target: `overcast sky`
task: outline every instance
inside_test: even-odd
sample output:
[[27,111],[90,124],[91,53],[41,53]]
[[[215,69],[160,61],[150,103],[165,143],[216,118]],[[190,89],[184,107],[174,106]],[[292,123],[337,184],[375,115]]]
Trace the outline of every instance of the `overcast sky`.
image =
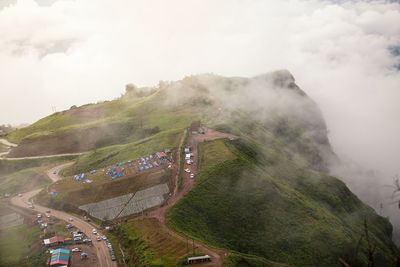
[[297,82],[319,105],[323,112],[330,131],[330,138],[336,152],[346,155],[372,168],[377,168],[391,173],[400,171],[400,89],[399,56],[395,56],[393,47],[400,46],[400,5],[394,1],[367,1],[231,0],[206,0],[132,1],[86,0],[66,1],[42,0],[40,4],[32,0],[0,0],[0,123],[16,124],[34,121],[51,113],[53,105],[59,110],[68,108],[72,105],[116,98],[123,92],[125,84],[131,82],[140,86],[157,84],[159,80],[178,80],[186,75],[210,72],[226,76],[251,76],[273,70],[284,68],[292,72]]

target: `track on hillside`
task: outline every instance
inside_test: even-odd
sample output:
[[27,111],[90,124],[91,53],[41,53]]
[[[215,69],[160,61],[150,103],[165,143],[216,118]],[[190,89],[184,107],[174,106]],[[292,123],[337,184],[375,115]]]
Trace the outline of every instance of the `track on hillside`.
[[[35,211],[45,214],[44,213],[49,210],[51,211],[51,215],[59,219],[70,223],[85,233],[89,237],[95,240],[96,236],[92,235],[92,230],[94,227],[90,224],[82,219],[68,213],[35,204]],[[111,260],[111,256],[105,243],[106,242],[98,242],[94,241],[93,245],[96,249],[98,260],[99,258],[100,267],[117,267],[117,263]],[[43,188],[24,193],[23,197],[16,196],[11,199],[10,203],[15,206],[21,208],[32,211],[28,208],[28,204],[34,196],[36,196]],[[61,170],[72,163],[65,163],[50,170],[54,170],[51,173],[55,176],[49,178],[54,181],[62,179],[57,172]],[[46,172],[49,173],[50,171]],[[56,171],[56,173],[53,172]],[[69,220],[72,219],[72,221]]]
[[[139,217],[140,218],[148,217],[149,218],[155,218],[161,222],[162,224],[170,234],[184,242],[187,242],[187,238],[181,234],[172,230],[166,222],[166,216],[169,210],[181,199],[192,190],[197,180],[190,178],[189,174],[184,172],[182,174],[182,187],[178,191],[178,183],[181,167],[181,153],[183,145],[187,132],[186,130],[185,130],[176,154],[173,168],[177,175],[173,175],[174,179],[173,183],[174,187],[173,193],[171,197],[167,199],[163,206],[148,213],[147,215]],[[197,174],[198,170],[198,162],[199,156],[198,149],[198,145],[203,142],[219,139],[228,139],[233,140],[238,138],[237,136],[212,130],[212,129],[205,128],[205,133],[193,135],[192,133],[188,133],[187,145],[191,147],[194,158],[195,159],[193,163],[190,167],[192,173]],[[212,266],[222,266],[223,260],[226,255],[226,252],[220,249],[213,248],[194,240],[194,245],[205,253],[212,257]]]

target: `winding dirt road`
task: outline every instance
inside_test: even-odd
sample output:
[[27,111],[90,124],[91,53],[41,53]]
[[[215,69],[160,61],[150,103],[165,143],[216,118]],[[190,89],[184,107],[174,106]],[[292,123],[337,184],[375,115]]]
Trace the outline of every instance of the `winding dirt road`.
[[0,138],[0,143],[1,143],[6,146],[11,147],[15,147],[18,145],[13,143],[12,143],[7,140],[3,138]]
[[[49,210],[51,211],[51,215],[59,219],[70,223],[82,231],[86,235],[93,240],[93,245],[96,249],[97,255],[99,262],[99,267],[117,267],[117,263],[111,260],[111,256],[105,243],[105,242],[96,242],[96,236],[92,234],[93,226],[87,222],[77,217],[61,211],[52,209],[36,204],[35,205],[35,210],[40,213],[44,213]],[[18,207],[31,210],[28,206],[30,199],[39,193],[43,189],[38,189],[26,193],[21,197],[16,196],[11,199],[11,204]],[[68,162],[50,169],[47,173],[50,179],[55,182],[62,179],[58,174],[60,170],[74,163],[72,162]]]
[[[182,137],[175,160],[174,169],[176,173],[173,178],[174,189],[172,195],[163,206],[150,212],[146,215],[140,217],[150,217],[155,218],[160,221],[167,231],[176,238],[186,242],[187,238],[171,229],[166,222],[166,214],[179,200],[189,193],[195,184],[195,179],[191,179],[188,173],[183,173],[182,182],[182,187],[178,189],[178,184],[181,166],[181,153],[184,139],[186,135],[186,130]],[[214,131],[207,128],[205,134],[197,135],[193,135],[189,133],[188,144],[191,148],[195,160],[190,167],[192,173],[197,174],[198,168],[198,144],[202,142],[223,138],[234,139],[238,138],[233,135]],[[95,237],[92,233],[93,226],[87,222],[77,217],[61,211],[52,209],[35,204],[35,210],[41,213],[45,213],[49,209],[52,215],[67,222],[71,218],[74,226],[83,231],[86,235],[95,240]],[[194,245],[205,253],[211,256],[212,261],[208,266],[222,266],[223,260],[226,255],[225,251],[207,246],[207,245],[195,241]],[[100,267],[116,267],[117,263],[112,261],[107,247],[104,242],[98,242],[94,241],[93,244],[95,246],[100,265]],[[15,197],[11,199],[11,204],[28,210],[28,201],[43,189],[38,189],[30,192],[25,193],[23,197]],[[58,175],[60,170],[73,164],[73,162],[69,162],[57,166],[47,171],[47,174],[52,181],[55,182],[63,178]],[[55,155],[48,156],[28,157],[33,158],[54,157]],[[23,159],[24,158],[18,158],[14,160]],[[70,154],[62,154],[65,155],[72,155]]]
[[[165,204],[161,207],[148,213],[146,217],[155,218],[160,221],[171,235],[182,241],[186,242],[187,238],[171,229],[166,222],[166,216],[169,210],[181,199],[193,189],[196,179],[190,178],[189,173],[184,172],[182,175],[182,186],[179,191],[178,184],[181,165],[181,153],[184,139],[186,135],[186,131],[185,131],[179,146],[175,161],[175,167],[176,175],[174,175],[174,180],[173,184],[175,185],[172,196],[167,200]],[[192,173],[197,174],[198,170],[198,161],[199,157],[198,148],[199,143],[219,139],[237,139],[238,137],[233,135],[216,131],[204,127],[206,133],[194,135],[189,133],[188,141],[187,145],[191,147],[194,160],[192,164],[188,166]],[[212,248],[195,240],[194,245],[212,258],[211,266],[222,266],[226,252],[220,249]]]

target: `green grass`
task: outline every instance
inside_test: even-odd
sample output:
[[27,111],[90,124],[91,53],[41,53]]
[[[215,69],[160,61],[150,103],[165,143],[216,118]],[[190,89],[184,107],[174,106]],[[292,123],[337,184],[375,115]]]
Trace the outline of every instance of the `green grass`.
[[7,193],[12,194],[25,192],[30,191],[34,189],[43,187],[51,182],[47,175],[46,176],[45,170],[49,167],[37,167],[25,169],[0,177],[0,195]]
[[0,232],[0,266],[22,266],[18,264],[27,256],[31,253],[34,243],[38,242],[40,231],[37,227],[30,227],[26,225],[22,225],[17,227],[11,228]]
[[170,131],[165,131],[148,138],[143,139],[139,141],[123,145],[118,145],[110,146],[94,150],[90,153],[80,156],[75,164],[63,172],[64,175],[70,175],[97,169],[116,164],[116,163],[136,158],[154,153],[158,151],[163,151],[166,149],[171,149],[177,147],[179,141],[182,133],[182,130],[174,130]]
[[8,151],[8,147],[5,145],[1,143],[0,144],[0,153]]
[[231,152],[231,150],[225,145],[225,141],[223,140],[214,140],[216,141],[205,142],[200,144],[199,147],[199,152],[200,160],[199,164],[201,169],[203,166],[207,168],[221,163],[228,160],[232,160],[236,158],[235,154]]
[[224,266],[235,267],[239,266],[242,267],[284,267],[288,265],[286,265],[277,263],[269,261],[264,258],[246,254],[234,252],[230,252],[228,257],[226,261],[224,262]]
[[[395,250],[391,237],[391,226],[387,220],[379,216],[370,208],[366,206],[352,194],[342,182],[333,177],[298,167],[290,160],[274,162],[261,151],[253,150],[261,147],[252,147],[250,142],[234,141],[227,144],[237,156],[237,159],[226,161],[206,168],[204,164],[198,176],[198,183],[192,191],[174,207],[168,216],[168,221],[176,230],[215,246],[296,266],[339,266],[339,257],[346,258],[347,254],[355,250],[355,245],[363,234],[363,221],[367,219],[373,243],[377,245],[375,256],[377,260],[377,266],[389,266],[394,263],[391,249]],[[366,263],[365,238],[357,260],[362,263]],[[212,146],[210,151],[204,150],[203,154],[212,151]]]
[[13,160],[0,160],[0,177],[5,175],[25,169],[30,168],[43,166],[52,164],[56,164],[64,162],[76,158],[76,156],[70,156],[66,157],[45,158],[41,159],[35,159]]
[[152,262],[157,260],[152,253],[144,241],[138,234],[135,230],[125,224],[121,224],[114,227],[114,228],[107,236],[112,244],[114,248],[117,248],[121,247],[124,252],[125,257],[125,261],[123,261],[122,254],[119,249],[115,249],[116,255],[119,265],[124,266],[129,266],[142,267],[153,266]]

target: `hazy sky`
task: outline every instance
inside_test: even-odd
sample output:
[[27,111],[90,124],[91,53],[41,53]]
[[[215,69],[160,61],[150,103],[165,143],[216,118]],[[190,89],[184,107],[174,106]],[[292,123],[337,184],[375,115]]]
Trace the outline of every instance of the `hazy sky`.
[[250,76],[281,68],[290,70],[300,86],[319,104],[327,121],[333,146],[339,154],[345,154],[367,166],[385,170],[389,173],[400,172],[400,72],[395,68],[400,66],[400,58],[392,53],[392,48],[400,45],[400,5],[394,1],[242,0],[218,0],[120,1],[91,0],[61,1],[42,0],[40,7],[34,0],[0,0],[0,123],[17,123],[31,122],[51,113],[53,105],[60,111],[73,105],[118,97],[124,90],[124,84],[131,82],[140,85],[155,85],[160,80],[177,80],[186,75],[210,72],[227,76]]

